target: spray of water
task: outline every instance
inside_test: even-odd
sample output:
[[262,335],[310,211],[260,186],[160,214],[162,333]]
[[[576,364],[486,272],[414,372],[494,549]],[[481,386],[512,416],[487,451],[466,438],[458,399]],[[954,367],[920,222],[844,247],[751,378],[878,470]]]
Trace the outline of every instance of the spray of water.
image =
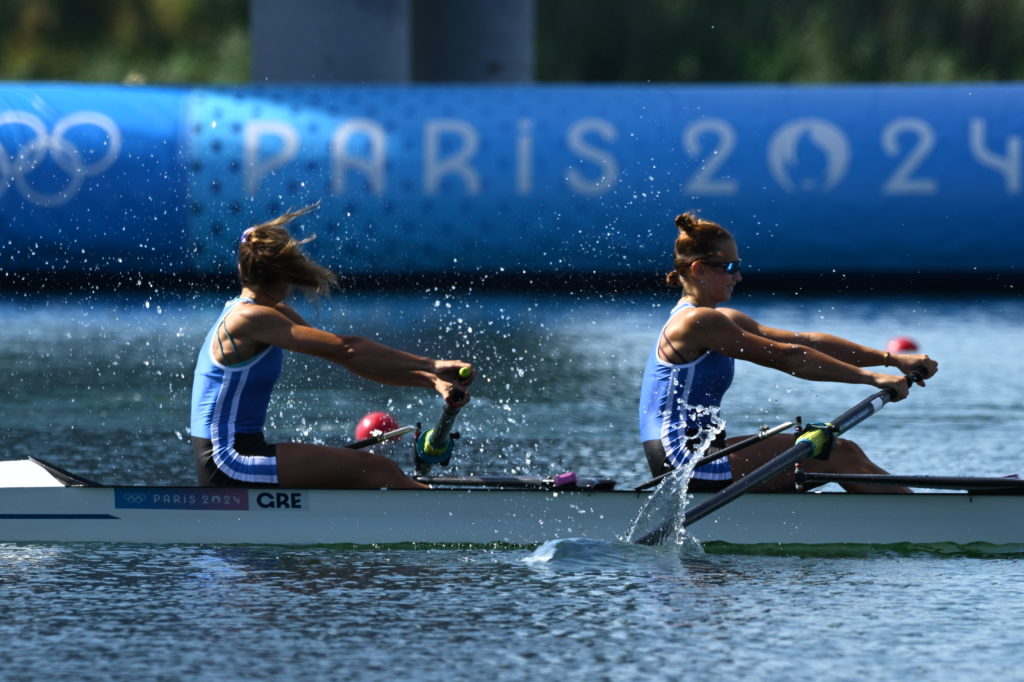
[[719,408],[712,406],[687,406],[685,408],[690,418],[689,423],[704,423],[704,428],[690,440],[694,453],[683,466],[679,467],[663,480],[640,510],[626,537],[629,542],[634,542],[639,538],[646,536],[669,520],[671,531],[664,536],[660,544],[677,546],[684,551],[698,553],[702,551],[699,540],[687,532],[683,525],[686,507],[692,496],[687,491],[696,461],[703,457],[714,440],[725,429],[725,422],[719,415]]

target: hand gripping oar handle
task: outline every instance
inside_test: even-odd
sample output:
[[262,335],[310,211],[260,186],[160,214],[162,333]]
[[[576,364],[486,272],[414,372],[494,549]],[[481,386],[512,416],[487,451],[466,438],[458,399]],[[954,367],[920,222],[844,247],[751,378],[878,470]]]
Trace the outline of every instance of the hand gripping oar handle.
[[[445,466],[449,463],[454,446],[454,439],[451,433],[455,420],[462,407],[452,404],[462,400],[465,394],[461,390],[453,389],[445,403],[442,412],[433,429],[427,431],[419,436],[415,445],[416,461],[416,470],[421,473],[434,464]],[[459,371],[459,377],[465,379],[472,375],[472,370],[468,367],[462,367]]]
[[[793,446],[749,474],[740,478],[715,495],[685,512],[683,527],[688,527],[753,488],[783,472],[799,460],[814,457],[824,452],[839,434],[852,428],[880,410],[893,399],[893,393],[886,388],[861,401],[828,424],[807,428]],[[656,529],[636,540],[638,544],[658,544],[668,533],[673,520],[669,519]],[[917,375],[908,375],[908,386],[920,379]]]

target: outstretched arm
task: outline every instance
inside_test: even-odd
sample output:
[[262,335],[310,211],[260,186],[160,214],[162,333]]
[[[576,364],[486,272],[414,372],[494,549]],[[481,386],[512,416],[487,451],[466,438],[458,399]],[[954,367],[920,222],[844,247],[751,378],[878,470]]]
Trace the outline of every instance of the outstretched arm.
[[459,369],[470,365],[456,360],[439,360],[427,358],[396,349],[360,336],[334,334],[310,326],[300,317],[296,319],[284,310],[264,308],[249,310],[237,332],[262,343],[322,358],[339,365],[358,375],[383,384],[402,386],[432,388],[448,399],[455,388],[465,393],[473,377],[464,380],[458,377]]
[[798,343],[794,340],[777,340],[750,330],[738,324],[725,312],[708,308],[699,308],[686,315],[680,316],[677,323],[666,330],[671,339],[683,342],[690,347],[707,348],[737,359],[745,360],[785,372],[802,379],[871,385],[892,390],[897,400],[907,397],[908,389],[904,376],[871,371],[841,360],[812,347]]
[[915,373],[926,379],[934,375],[938,369],[937,362],[924,354],[894,354],[858,344],[852,341],[831,334],[819,332],[798,332],[770,327],[760,324],[748,316],[733,309],[721,309],[722,313],[743,329],[763,337],[779,342],[796,344],[819,351],[844,363],[859,367],[887,366],[895,368],[906,374]]

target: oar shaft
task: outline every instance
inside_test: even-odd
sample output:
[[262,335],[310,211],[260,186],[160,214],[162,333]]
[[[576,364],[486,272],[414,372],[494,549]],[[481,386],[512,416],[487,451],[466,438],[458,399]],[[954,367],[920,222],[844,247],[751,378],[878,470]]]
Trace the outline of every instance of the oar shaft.
[[715,511],[751,489],[785,471],[796,461],[810,457],[813,453],[813,447],[808,441],[801,441],[750,474],[740,478],[712,497],[686,511],[684,516],[683,527],[687,527]]
[[[799,440],[796,444],[751,473],[739,479],[711,498],[691,509],[686,511],[683,526],[687,527],[723,506],[744,493],[785,471],[799,460],[808,458],[814,455],[815,445],[811,440]],[[880,390],[848,410],[831,422],[834,434],[838,435],[860,423],[886,405],[892,398],[892,394],[887,390]]]
[[694,463],[694,469],[731,454],[786,430],[795,425],[795,422],[786,422],[775,427],[763,431],[759,433],[725,448],[701,458]]
[[[883,389],[858,403],[831,422],[827,427],[830,434],[823,433],[821,429],[806,430],[793,446],[749,474],[740,478],[715,495],[685,512],[683,526],[688,527],[745,493],[783,472],[799,460],[814,456],[823,446],[823,442],[846,431],[880,410],[892,399],[893,395],[889,390]],[[641,544],[656,544],[666,536],[672,523],[671,518],[655,529],[635,541]],[[908,378],[908,384],[917,378],[912,376]]]
[[613,490],[616,482],[612,479],[602,478],[587,478],[583,477],[573,478],[570,482],[560,483],[557,478],[543,478],[512,476],[416,476],[414,480],[433,486],[474,487],[513,488],[543,489],[548,490]]
[[1024,493],[1024,480],[1012,478],[984,477],[969,477],[913,475],[861,474],[840,474],[801,472],[798,475],[798,482],[813,483],[854,483],[902,486],[915,488],[1002,492],[1014,491],[1018,494]]
[[[460,411],[461,407],[446,402],[439,418],[429,435],[429,445],[436,450],[443,450],[448,442],[456,418]],[[462,395],[457,395],[453,392],[452,400],[461,400]]]
[[[693,466],[694,469],[731,454],[786,430],[796,424],[790,421],[778,425],[772,428],[760,430],[757,434],[719,450],[696,461]],[[667,477],[673,474],[676,470],[674,469],[661,474],[638,486],[633,490],[640,492],[655,486]]]
[[550,479],[508,476],[414,476],[415,480],[432,486],[495,487],[538,488],[550,488],[553,484]]
[[351,449],[359,449],[405,435],[415,430],[414,427],[407,426],[377,435],[348,443],[341,447]]
[[[711,498],[691,509],[686,511],[683,526],[686,527],[705,517],[749,490],[785,471],[799,460],[809,458],[815,454],[815,444],[810,440],[799,440],[796,444],[751,473],[739,479]],[[887,390],[881,390],[857,404],[831,422],[833,432],[837,436],[863,421],[886,405],[892,398],[892,394]]]
[[851,408],[831,422],[838,428],[837,434],[852,428],[880,410],[892,399],[892,394],[887,390],[882,390]]
[[[415,464],[417,473],[422,475],[427,473],[433,464],[448,465],[454,445],[454,441],[451,432],[455,420],[461,408],[466,395],[462,390],[453,387],[450,391],[439,418],[435,424],[434,428],[418,436],[415,446]],[[458,373],[460,379],[469,379],[472,375],[472,369],[468,366],[463,366]]]

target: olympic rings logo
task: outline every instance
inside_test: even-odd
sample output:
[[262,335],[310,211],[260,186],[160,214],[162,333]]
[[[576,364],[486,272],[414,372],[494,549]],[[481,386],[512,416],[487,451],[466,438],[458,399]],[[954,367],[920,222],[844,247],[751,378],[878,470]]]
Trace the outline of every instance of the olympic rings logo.
[[123,496],[124,501],[129,504],[140,504],[146,501],[146,496],[141,493],[128,493]]
[[[10,126],[21,126],[31,131],[31,139],[12,152],[4,144],[20,138],[0,136],[0,198],[12,183],[25,200],[43,207],[54,207],[68,203],[80,190],[86,179],[103,173],[118,159],[122,146],[122,135],[115,121],[102,113],[91,111],[75,112],[58,120],[49,134],[43,120],[29,112],[8,110],[0,113],[0,129]],[[68,176],[64,186],[52,191],[46,191],[33,186],[30,177],[48,157]],[[105,133],[105,152],[96,158],[90,158],[95,149],[83,150],[66,137],[70,130],[89,125]]]

